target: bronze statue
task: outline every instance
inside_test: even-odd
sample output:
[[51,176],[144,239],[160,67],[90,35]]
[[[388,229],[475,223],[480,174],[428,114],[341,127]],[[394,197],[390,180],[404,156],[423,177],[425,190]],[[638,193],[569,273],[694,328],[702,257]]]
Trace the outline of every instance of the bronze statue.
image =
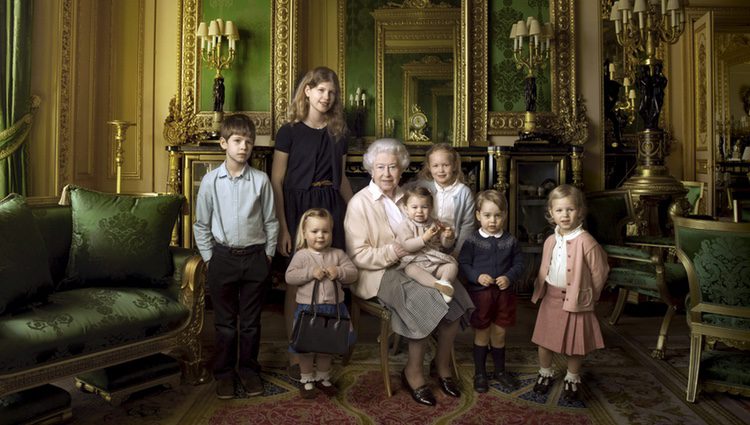
[[224,81],[223,77],[214,78],[213,94],[214,99],[214,103],[213,112],[223,112],[224,99],[225,95],[225,90]]
[[526,111],[532,112],[536,112],[536,97],[537,95],[536,78],[532,76],[525,78],[525,91]]
[[662,72],[662,64],[657,62],[653,67],[653,72],[648,65],[639,65],[638,72],[637,82],[641,90],[641,101],[639,105],[639,114],[643,120],[645,128],[654,130],[659,128],[659,118],[664,102],[665,89],[668,81]]

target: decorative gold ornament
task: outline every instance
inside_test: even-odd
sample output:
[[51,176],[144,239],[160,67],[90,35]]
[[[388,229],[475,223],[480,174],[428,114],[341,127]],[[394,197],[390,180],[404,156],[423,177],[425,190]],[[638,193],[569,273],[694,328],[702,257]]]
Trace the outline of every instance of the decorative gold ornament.
[[173,146],[196,142],[201,134],[194,110],[192,92],[189,91],[182,106],[178,102],[176,95],[170,101],[169,110],[169,114],[165,120],[163,134],[168,144]]
[[575,106],[570,107],[566,99],[562,99],[563,109],[576,112],[573,114],[560,114],[552,125],[553,131],[558,136],[561,143],[577,146],[582,146],[587,141],[588,135],[588,120],[586,116],[586,107],[581,96],[578,96],[575,102]]
[[427,117],[418,105],[414,104],[411,109],[411,114],[408,121],[410,126],[409,139],[410,142],[428,142],[430,139],[424,132],[428,122]]

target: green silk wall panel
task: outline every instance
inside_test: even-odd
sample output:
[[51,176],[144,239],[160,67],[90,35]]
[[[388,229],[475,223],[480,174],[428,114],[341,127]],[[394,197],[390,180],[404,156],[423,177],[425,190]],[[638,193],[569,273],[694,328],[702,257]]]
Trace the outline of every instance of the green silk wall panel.
[[[219,18],[233,21],[239,30],[240,39],[237,43],[237,55],[230,69],[221,71],[224,77],[225,93],[224,111],[271,111],[271,105],[271,0],[202,0],[201,5],[200,20],[207,23],[212,20]],[[209,68],[201,60],[199,86],[199,111],[213,111],[213,85],[215,70]]]
[[[529,16],[534,16],[541,22],[549,22],[549,0],[493,0],[489,2],[488,23],[489,28],[488,37],[488,58],[489,62],[488,79],[489,112],[525,112],[524,82],[525,69],[517,70],[512,51],[512,41],[509,37],[511,28],[514,23]],[[549,63],[537,76],[537,112],[547,112],[551,111],[550,92],[550,70]]]

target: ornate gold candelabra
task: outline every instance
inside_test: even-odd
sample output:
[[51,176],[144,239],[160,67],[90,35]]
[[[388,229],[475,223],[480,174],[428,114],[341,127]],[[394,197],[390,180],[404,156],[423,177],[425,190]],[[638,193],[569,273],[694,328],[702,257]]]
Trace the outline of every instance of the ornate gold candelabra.
[[[213,89],[214,103],[213,126],[214,136],[217,136],[223,116],[223,109],[225,90],[222,70],[230,68],[236,56],[236,43],[239,39],[239,31],[232,21],[225,22],[221,19],[216,19],[207,24],[201,21],[196,31],[196,35],[200,41],[199,55],[209,68],[216,71]],[[222,52],[223,39],[227,40],[227,45],[226,55]]]
[[365,129],[365,119],[367,111],[367,95],[361,87],[357,87],[355,93],[350,94],[348,103],[346,109],[346,113],[348,121],[348,125],[352,132],[354,137],[359,141],[364,135]]
[[116,193],[121,193],[121,182],[123,158],[123,152],[122,143],[125,141],[127,129],[131,126],[135,126],[135,123],[121,120],[115,120],[107,122],[115,127],[116,132],[115,137],[115,153],[116,175]]
[[[679,201],[687,192],[681,183],[669,174],[668,168],[664,165],[667,148],[664,131],[659,126],[659,116],[662,110],[667,79],[662,73],[663,61],[655,56],[659,45],[663,43],[673,44],[680,38],[685,26],[686,14],[679,0],[628,0],[618,0],[613,4],[610,18],[614,23],[617,40],[624,50],[625,67],[634,69],[636,90],[641,94],[637,112],[642,118],[645,129],[638,133],[637,164],[635,174],[626,181],[622,187],[629,190],[637,198],[641,208],[645,210],[658,208],[662,202]],[[651,233],[656,232],[657,223],[651,223]],[[656,218],[655,213],[644,213]]]
[[535,118],[536,106],[536,73],[545,67],[549,58],[549,48],[552,35],[552,28],[550,23],[541,24],[536,18],[529,16],[526,21],[520,20],[512,25],[510,37],[513,41],[513,56],[518,70],[526,68],[525,87],[526,113],[525,111],[523,130],[519,135],[521,140],[531,140],[536,138],[535,132],[536,126]]

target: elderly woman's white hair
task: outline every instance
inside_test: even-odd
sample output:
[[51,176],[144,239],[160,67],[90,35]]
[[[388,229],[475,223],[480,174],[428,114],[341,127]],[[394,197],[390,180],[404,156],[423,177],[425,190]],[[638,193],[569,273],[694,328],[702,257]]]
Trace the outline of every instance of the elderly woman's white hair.
[[381,138],[371,143],[363,157],[363,166],[368,172],[372,171],[373,162],[378,155],[382,153],[392,154],[399,158],[399,166],[402,171],[406,169],[410,162],[410,157],[406,148],[399,140],[391,138]]

